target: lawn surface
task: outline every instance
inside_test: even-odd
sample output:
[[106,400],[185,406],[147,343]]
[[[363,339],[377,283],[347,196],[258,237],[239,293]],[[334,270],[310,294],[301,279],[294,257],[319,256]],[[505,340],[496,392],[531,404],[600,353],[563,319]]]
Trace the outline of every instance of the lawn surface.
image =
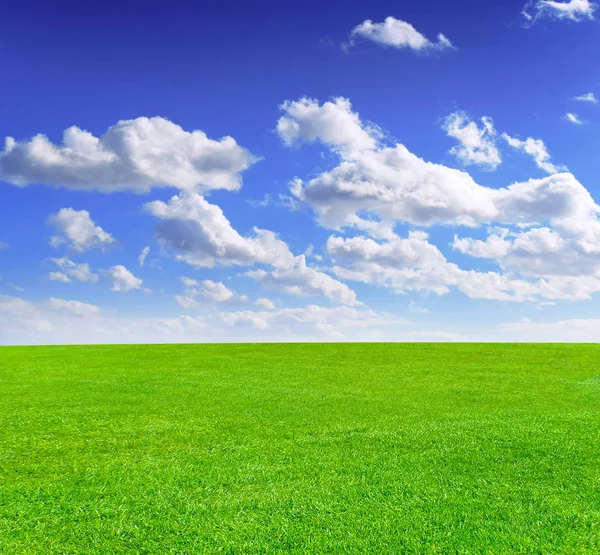
[[600,553],[600,345],[392,344],[281,344],[273,345],[103,346],[0,348],[0,552],[4,554],[94,554],[115,553],[174,554],[209,553]]

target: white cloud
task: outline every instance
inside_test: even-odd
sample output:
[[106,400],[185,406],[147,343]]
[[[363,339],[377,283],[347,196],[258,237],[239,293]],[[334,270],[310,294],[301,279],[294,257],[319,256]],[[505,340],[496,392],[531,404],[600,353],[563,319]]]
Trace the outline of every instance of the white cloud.
[[313,142],[318,141],[347,156],[366,150],[370,150],[376,147],[378,132],[376,127],[363,124],[358,114],[352,111],[349,100],[339,97],[320,105],[317,100],[304,97],[297,101],[286,101],[279,107],[284,114],[277,122],[277,132],[286,145],[290,146],[304,142]]
[[589,92],[589,93],[574,97],[573,100],[582,102],[586,102],[596,104],[598,104],[598,100],[593,92]]
[[52,310],[59,311],[63,311],[78,316],[86,316],[98,314],[100,310],[99,306],[88,304],[74,300],[65,300],[57,298],[50,298],[47,304]]
[[512,279],[493,272],[464,271],[455,264],[448,262],[438,248],[428,242],[426,233],[413,231],[406,239],[397,238],[396,240],[380,244],[370,239],[356,237],[351,239],[329,238],[328,248],[335,262],[334,271],[340,278],[391,288],[396,292],[421,291],[442,295],[448,293],[451,287],[455,287],[471,298],[480,298],[500,300],[520,301],[532,299],[539,293],[535,286],[524,281]]
[[497,261],[503,269],[512,272],[518,272],[523,275],[535,277],[569,276],[578,277],[600,277],[600,248],[597,242],[600,238],[600,229],[597,225],[580,231],[559,226],[555,228],[541,227],[519,232],[508,233],[507,229],[501,234],[491,233],[485,241],[468,238],[454,238],[453,247],[461,252],[475,257],[493,259]]
[[421,52],[441,51],[454,48],[451,42],[441,33],[437,35],[437,42],[432,42],[407,22],[389,16],[382,23],[375,23],[370,20],[366,20],[354,28],[351,33],[351,44],[355,43],[357,39],[361,39],[368,40],[382,46],[397,48],[399,49],[408,48],[414,51]]
[[65,283],[70,283],[71,279],[65,274],[61,272],[51,272],[48,274],[48,278],[53,281],[57,281]]
[[[93,324],[100,313],[99,307],[77,301],[52,298],[42,303],[34,303],[21,298],[4,295],[0,295],[0,343],[7,344],[47,343],[52,334],[58,332],[63,340],[71,333],[76,333],[87,320]],[[92,339],[93,333],[87,335],[88,340]],[[66,341],[56,341],[57,343]]]
[[1,241],[0,242],[0,250],[7,249],[9,247],[8,243]]
[[255,301],[255,305],[262,309],[267,310],[274,310],[276,307],[274,303],[270,299],[266,298],[260,298]]
[[345,238],[337,237],[330,237],[327,242],[328,253],[339,261],[350,261],[371,262],[391,267],[406,267],[411,266],[421,268],[432,268],[444,263],[445,259],[441,252],[433,245],[427,241],[428,235],[421,231],[414,231],[409,233],[408,238],[404,239],[397,237],[390,242],[379,243],[371,239],[362,237]]
[[199,194],[192,192],[185,192],[171,198],[168,202],[156,201],[145,204],[146,209],[161,220],[157,226],[156,231],[159,242],[175,250],[177,259],[199,267],[213,267],[217,264],[226,266],[235,265],[251,265],[255,263],[264,263],[273,264],[280,260],[292,260],[287,244],[270,231],[254,228],[252,237],[244,237],[234,229],[219,207],[209,203]]
[[320,295],[325,297],[333,302],[350,306],[360,305],[356,298],[356,294],[345,284],[318,270],[307,266],[305,256],[301,254],[294,259],[292,264],[280,266],[269,272],[261,269],[247,272],[244,274],[266,287],[273,288],[291,294],[306,296]]
[[583,123],[576,114],[570,112],[566,114],[565,114],[564,118],[571,123],[578,125],[582,125]]
[[184,286],[189,287],[193,287],[199,285],[199,282],[196,280],[188,277],[182,276],[180,279]]
[[[82,282],[90,282],[95,283],[98,279],[98,275],[91,270],[89,264],[85,263],[81,263],[77,264],[65,256],[60,258],[53,258],[52,260],[62,272],[54,272],[49,275],[50,279],[66,282],[72,279]],[[67,277],[67,281],[62,277],[57,276],[56,274],[60,274]],[[53,273],[55,277],[50,277]]]
[[4,151],[0,153],[0,180],[19,186],[38,184],[63,187],[74,190],[98,190],[104,192],[127,190],[143,193],[154,187],[170,186],[185,189],[215,189],[238,190],[241,185],[240,174],[258,159],[238,145],[232,137],[225,137],[217,141],[208,138],[204,132],[198,130],[187,132],[177,125],[161,117],[143,118],[124,120],[110,127],[103,136],[97,137],[76,127],[70,127],[63,133],[63,145],[56,145],[43,135],[37,135],[31,141],[17,142],[11,137],[6,138]]
[[181,281],[186,287],[183,295],[175,296],[178,303],[185,308],[190,308],[198,304],[197,299],[201,298],[209,302],[219,304],[237,305],[244,304],[248,301],[247,295],[240,295],[231,290],[221,282],[216,282],[209,280],[205,280],[201,282],[188,278],[182,276]]
[[119,292],[127,292],[132,290],[143,289],[142,286],[143,281],[135,276],[122,265],[117,265],[104,272],[106,276],[113,280],[112,291]]
[[[206,299],[213,302],[220,303],[229,302],[236,297],[236,294],[221,282],[216,282],[209,280],[203,280],[201,288],[199,292]],[[241,301],[248,300],[246,296],[239,297]]]
[[458,140],[460,144],[451,148],[450,153],[454,155],[465,165],[478,165],[486,169],[495,170],[502,160],[495,143],[496,132],[494,128],[492,119],[488,117],[481,117],[481,128],[463,112],[455,112],[445,118],[443,128],[449,136]]
[[153,343],[243,341],[322,341],[390,339],[401,339],[409,322],[369,310],[346,307],[326,308],[314,305],[295,308],[222,312],[215,309],[210,313],[210,323],[202,317],[185,315],[169,318],[139,318],[123,317],[103,312],[93,305],[57,299],[40,303],[35,303],[14,297],[0,295],[0,344]]
[[426,314],[430,311],[426,308],[418,306],[414,301],[410,301],[408,309],[409,312],[417,314]]
[[339,307],[327,308],[316,305],[310,305],[302,308],[288,308],[266,311],[253,311],[247,310],[222,314],[222,320],[226,325],[234,327],[242,327],[266,331],[276,332],[278,336],[285,336],[289,334],[307,334],[320,337],[324,334],[329,337],[344,337],[346,332],[353,329],[357,331],[367,328],[374,328],[395,325],[406,325],[408,321],[381,315],[371,310],[360,310],[349,307]]
[[289,195],[279,194],[275,199],[270,193],[266,193],[262,200],[256,200],[250,199],[246,201],[250,206],[263,208],[270,207],[280,207],[292,211],[296,211],[300,208],[300,204],[297,199]]
[[143,267],[145,263],[147,257],[150,251],[150,248],[151,247],[147,246],[142,249],[142,250],[139,256],[138,257],[138,266]]
[[503,133],[502,136],[510,146],[518,150],[520,150],[532,157],[538,167],[544,171],[550,174],[552,174],[567,170],[564,166],[556,166],[550,162],[550,155],[547,150],[546,146],[542,140],[538,139],[534,139],[530,137],[523,141]]
[[351,305],[358,304],[354,293],[345,285],[326,274],[306,265],[305,256],[293,256],[287,244],[270,231],[254,228],[252,236],[242,236],[232,226],[219,207],[209,203],[199,194],[186,192],[171,198],[167,203],[156,201],[146,204],[147,211],[161,219],[156,231],[159,242],[174,249],[178,259],[198,267],[229,266],[233,265],[250,266],[257,264],[265,264],[275,267],[273,271],[258,270],[245,274],[263,284],[291,294],[308,295],[322,295],[335,302]]
[[[599,289],[600,269],[598,265],[600,237],[599,207],[585,188],[570,173],[555,173],[545,178],[516,183],[504,188],[492,188],[479,185],[466,172],[427,162],[410,153],[404,145],[387,146],[380,143],[373,149],[340,149],[333,143],[332,134],[322,128],[312,139],[327,137],[326,145],[340,156],[340,164],[304,183],[300,179],[293,180],[292,193],[313,207],[322,226],[341,231],[348,227],[358,229],[377,239],[332,237],[327,245],[335,261],[333,271],[338,278],[385,286],[398,292],[423,291],[444,294],[454,287],[471,297],[515,301],[550,299],[585,299]],[[439,250],[428,242],[426,233],[418,232],[403,240],[395,235],[394,226],[399,223],[427,226],[441,224],[474,227],[493,224],[509,226],[502,231],[491,233],[487,240],[457,237],[452,246],[463,253],[496,261],[509,274],[464,270],[446,260]],[[544,143],[531,139],[521,141],[507,136],[512,145],[527,151],[546,172],[560,169],[550,163]],[[360,119],[355,115],[354,122],[361,127]],[[351,110],[349,103],[341,104],[346,109]]]
[[588,191],[569,173],[560,173],[541,179],[533,179],[504,188],[492,188],[479,185],[466,172],[427,162],[408,151],[404,145],[398,144],[353,153],[348,156],[341,154],[341,162],[334,169],[324,172],[305,183],[298,179],[293,182],[292,193],[310,205],[316,212],[322,225],[334,229],[340,229],[347,226],[357,227],[357,221],[363,220],[365,212],[374,215],[377,228],[387,229],[387,239],[393,223],[402,222],[427,226],[438,224],[473,226],[495,222],[522,225],[531,225],[549,220],[568,220],[577,226],[577,220],[583,216],[589,221],[595,221],[597,208]]
[[74,253],[80,253],[93,248],[99,248],[103,249],[116,243],[115,239],[111,234],[106,232],[99,226],[95,225],[90,216],[89,212],[85,210],[77,211],[71,208],[63,208],[49,217],[49,223],[58,230],[61,235],[52,237],[50,244],[55,247],[67,242]]
[[526,317],[517,322],[508,323],[503,325],[503,329],[511,333],[510,338],[520,341],[536,341],[569,342],[596,343],[600,342],[600,319],[569,319],[551,322],[534,322]]
[[563,20],[568,20],[578,22],[587,19],[594,19],[594,13],[599,5],[589,0],[572,0],[563,2],[548,0],[531,0],[526,5],[522,13],[527,20],[532,23],[541,18],[545,18]]

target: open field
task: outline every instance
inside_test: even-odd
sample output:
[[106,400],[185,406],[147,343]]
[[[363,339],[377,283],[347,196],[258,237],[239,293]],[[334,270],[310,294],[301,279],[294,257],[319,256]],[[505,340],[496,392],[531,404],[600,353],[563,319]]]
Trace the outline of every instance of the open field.
[[366,553],[596,553],[600,551],[600,345],[347,344],[275,345],[0,347],[0,554],[189,553]]

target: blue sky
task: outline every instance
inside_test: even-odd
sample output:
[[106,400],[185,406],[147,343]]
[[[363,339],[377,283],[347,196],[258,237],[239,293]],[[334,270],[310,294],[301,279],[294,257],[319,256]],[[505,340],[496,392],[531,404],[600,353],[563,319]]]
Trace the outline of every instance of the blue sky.
[[597,5],[587,0],[423,2],[382,2],[283,1],[237,2],[7,2],[0,8],[1,78],[0,134],[7,139],[0,157],[0,343],[354,340],[546,340],[593,341],[600,339],[600,321],[597,317],[600,276],[599,169],[600,69],[594,55],[600,48]]

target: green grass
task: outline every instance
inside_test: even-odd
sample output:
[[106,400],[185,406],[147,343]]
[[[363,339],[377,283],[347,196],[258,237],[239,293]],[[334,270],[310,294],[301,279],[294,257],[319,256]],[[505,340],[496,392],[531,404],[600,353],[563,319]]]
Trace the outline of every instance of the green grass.
[[0,553],[5,554],[192,553],[598,553],[600,549],[600,345],[396,344],[261,345],[29,347],[0,347]]

